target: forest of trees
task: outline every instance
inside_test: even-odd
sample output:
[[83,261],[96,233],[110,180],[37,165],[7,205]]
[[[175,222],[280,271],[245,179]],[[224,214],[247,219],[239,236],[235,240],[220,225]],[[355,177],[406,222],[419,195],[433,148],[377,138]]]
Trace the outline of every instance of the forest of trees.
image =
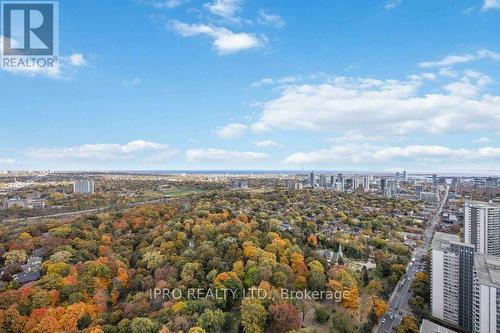
[[[86,332],[236,332],[240,329],[247,333],[300,331],[351,332],[369,331],[388,307],[385,300],[392,288],[405,271],[410,253],[398,234],[406,225],[416,229],[409,218],[402,222],[395,217],[395,213],[405,215],[418,210],[414,203],[365,195],[278,191],[257,193],[222,191],[215,191],[179,199],[167,205],[143,206],[122,212],[104,213],[68,221],[54,220],[15,229],[5,226],[0,227],[3,288],[0,294],[0,332],[48,332],[80,330]],[[187,290],[193,288],[220,290],[227,288],[243,292],[257,288],[267,291],[268,298],[242,297],[215,299],[173,299],[151,298],[152,288]],[[41,276],[38,281],[21,286],[11,279],[32,252],[41,249],[45,252]],[[280,288],[292,290],[349,291],[340,302],[281,298]],[[338,265],[328,265],[318,253],[319,249],[336,249],[340,243],[343,247],[345,260]],[[356,269],[350,263],[370,259],[376,263],[376,269]],[[334,224],[342,230],[328,236],[318,233],[323,227]],[[292,231],[281,231],[279,227],[284,221],[294,227]],[[361,209],[368,206],[375,208],[369,211]]]

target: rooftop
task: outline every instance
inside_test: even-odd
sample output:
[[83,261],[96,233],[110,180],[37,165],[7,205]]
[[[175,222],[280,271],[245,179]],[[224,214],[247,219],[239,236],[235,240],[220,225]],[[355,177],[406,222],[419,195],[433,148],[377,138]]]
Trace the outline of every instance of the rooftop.
[[482,285],[483,284],[495,287],[500,288],[500,257],[491,256],[487,255],[479,254],[475,254],[474,259],[474,267],[477,272],[479,281]]
[[38,256],[30,256],[27,261],[27,265],[40,265],[42,262],[43,258]]
[[40,276],[40,272],[39,271],[35,271],[25,272],[24,271],[20,273],[15,277],[15,280],[19,282],[20,284],[24,284],[30,282],[36,281]]
[[457,333],[457,332],[439,325],[425,319],[422,322],[420,329],[420,333]]
[[469,200],[465,202],[465,205],[471,206],[479,208],[500,208],[500,204],[498,203],[491,202],[477,201]]
[[449,244],[453,243],[463,245],[461,244],[466,245],[466,244],[461,242],[461,238],[457,235],[452,234],[448,234],[439,232],[435,232],[434,237],[432,241],[432,249],[440,250],[446,248]]

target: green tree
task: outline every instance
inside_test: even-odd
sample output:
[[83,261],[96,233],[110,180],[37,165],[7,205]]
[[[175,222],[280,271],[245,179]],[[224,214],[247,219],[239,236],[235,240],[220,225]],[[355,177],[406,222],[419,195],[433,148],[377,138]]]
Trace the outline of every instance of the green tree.
[[312,290],[323,290],[325,287],[325,283],[326,279],[325,274],[319,271],[313,270],[312,270],[308,279],[309,281],[309,288]]
[[322,307],[317,307],[319,308],[315,308],[314,315],[314,319],[317,323],[322,324],[326,323],[329,319],[330,317],[326,310]]
[[331,332],[334,333],[355,333],[356,331],[351,319],[347,318],[346,315],[343,315],[339,313],[335,313],[332,317],[332,321]]
[[411,307],[413,315],[414,314],[418,321],[421,321],[422,319],[430,316],[430,312],[428,306],[425,302],[423,298],[417,295],[417,296],[412,297],[409,302],[409,303]]
[[267,316],[267,312],[265,308],[258,299],[247,298],[242,301],[241,312],[242,320],[241,320],[245,333],[263,333]]
[[143,261],[145,262],[148,269],[153,270],[159,268],[163,265],[165,261],[165,257],[158,251],[153,251],[149,252],[146,252],[143,257]]
[[366,287],[370,281],[367,268],[365,267],[367,266],[363,266],[362,271],[363,277],[362,275],[363,282],[363,286]]
[[205,309],[205,310],[198,320],[198,325],[208,332],[218,332],[225,323],[225,316],[224,312],[219,309],[213,310],[209,309]]
[[277,287],[286,287],[287,282],[288,280],[287,276],[284,272],[278,271],[274,273],[272,279],[273,285]]
[[372,326],[376,325],[378,322],[378,317],[374,308],[372,307],[368,315],[368,321],[371,325]]
[[156,322],[148,318],[142,317],[135,317],[130,323],[130,329],[132,333],[155,333],[157,330],[157,326]]
[[78,320],[77,324],[77,328],[80,330],[81,330],[88,327],[92,324],[92,320],[90,315],[87,313],[86,313]]
[[401,323],[396,329],[396,333],[418,333],[419,329],[417,321],[415,317],[411,316],[404,316]]

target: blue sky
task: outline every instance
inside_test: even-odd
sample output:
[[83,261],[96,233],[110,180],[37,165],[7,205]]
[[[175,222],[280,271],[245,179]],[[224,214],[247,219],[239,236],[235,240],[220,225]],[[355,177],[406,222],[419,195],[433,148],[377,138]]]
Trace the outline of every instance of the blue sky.
[[499,170],[500,154],[500,0],[384,1],[347,1],[163,0],[60,0],[60,65],[55,70],[24,72],[0,71],[1,110],[0,133],[0,169],[51,169],[55,170],[112,169],[276,169],[389,170],[406,169],[410,171]]

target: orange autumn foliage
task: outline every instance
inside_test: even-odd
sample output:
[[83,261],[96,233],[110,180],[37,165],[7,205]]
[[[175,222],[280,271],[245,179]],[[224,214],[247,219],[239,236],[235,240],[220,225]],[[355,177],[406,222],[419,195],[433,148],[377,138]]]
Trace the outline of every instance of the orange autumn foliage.
[[309,275],[309,271],[304,261],[304,257],[301,254],[297,253],[292,253],[291,256],[291,266],[293,271],[297,274],[301,276],[307,276]]
[[107,301],[108,297],[107,293],[105,289],[97,289],[95,293],[93,299],[94,302],[98,313],[105,313],[107,309]]
[[25,332],[32,333],[48,333],[62,331],[76,331],[78,321],[85,313],[89,314],[91,318],[95,318],[96,313],[93,305],[81,302],[72,304],[65,308],[63,307],[57,307],[41,308],[33,310],[28,319],[24,328]]
[[99,255],[102,256],[110,256],[112,254],[112,250],[110,246],[106,245],[102,245],[100,246],[99,247]]
[[311,246],[316,247],[318,243],[318,240],[316,235],[312,234],[307,238],[307,241]]
[[59,301],[59,297],[60,293],[56,290],[52,290],[48,292],[50,297],[51,306],[55,306],[58,302]]
[[101,238],[102,242],[106,245],[110,245],[111,243],[111,236],[109,235],[103,235]]
[[129,279],[128,274],[126,269],[122,267],[119,267],[117,271],[116,279],[120,282],[121,286],[126,287],[128,286]]

